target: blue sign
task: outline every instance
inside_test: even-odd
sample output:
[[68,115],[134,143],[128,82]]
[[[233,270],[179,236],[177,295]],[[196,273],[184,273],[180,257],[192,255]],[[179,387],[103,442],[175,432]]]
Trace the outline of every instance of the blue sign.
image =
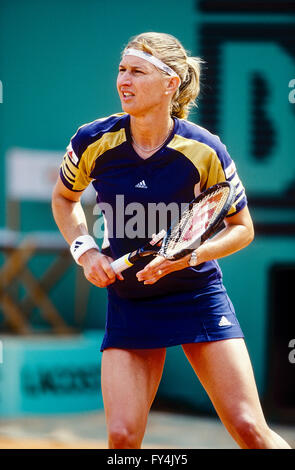
[[100,381],[100,374],[101,354],[99,350],[103,334],[102,330],[94,333],[67,337],[44,337],[40,336],[25,338],[5,337],[1,339],[3,347],[3,361],[0,365],[0,415],[5,416],[29,414],[71,413],[102,409],[103,405]]

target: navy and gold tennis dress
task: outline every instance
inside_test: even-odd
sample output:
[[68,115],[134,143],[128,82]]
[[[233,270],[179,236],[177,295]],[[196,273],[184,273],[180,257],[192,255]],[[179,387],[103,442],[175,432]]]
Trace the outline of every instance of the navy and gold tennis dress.
[[[152,234],[168,227],[175,212],[193,199],[195,194],[221,181],[230,180],[236,187],[236,198],[228,217],[241,211],[247,204],[245,193],[236,171],[235,165],[219,138],[203,128],[188,121],[174,118],[174,130],[161,148],[149,158],[143,160],[133,149],[130,132],[130,116],[122,112],[81,126],[71,140],[61,166],[60,176],[66,187],[73,191],[82,191],[92,182],[97,194],[97,201],[102,211],[105,223],[105,233],[102,251],[115,259],[138,248],[148,241]],[[152,259],[148,257],[123,273],[124,281],[118,280],[108,288],[108,307],[105,334],[101,350],[111,347],[126,348],[157,348],[195,342],[210,341],[243,336],[232,304],[222,283],[222,274],[217,261],[209,261],[195,267],[190,267],[168,274],[152,285],[145,285],[137,280],[136,273]]]

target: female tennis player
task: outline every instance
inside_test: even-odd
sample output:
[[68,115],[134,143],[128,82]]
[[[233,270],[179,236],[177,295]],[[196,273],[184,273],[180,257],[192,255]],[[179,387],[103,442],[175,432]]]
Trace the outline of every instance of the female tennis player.
[[[123,51],[117,78],[117,90],[122,104],[123,112],[81,126],[72,138],[61,166],[60,175],[53,194],[53,212],[57,225],[70,246],[74,258],[84,271],[86,277],[93,285],[108,288],[108,306],[105,335],[102,345],[102,387],[110,448],[140,448],[144,435],[149,411],[157,391],[162,374],[167,346],[181,345],[186,356],[208,394],[223,424],[241,448],[289,448],[288,444],[268,427],[262,411],[244,338],[232,304],[222,283],[222,274],[217,260],[246,247],[253,239],[253,227],[243,186],[238,176],[235,165],[219,138],[203,128],[187,120],[188,113],[199,93],[200,59],[190,57],[176,37],[161,33],[144,33],[132,39]],[[114,271],[111,264],[114,260],[146,243],[151,235],[168,226],[171,209],[189,202],[202,191],[221,181],[231,181],[236,190],[236,197],[226,218],[224,229],[189,255],[175,261],[160,256],[144,258],[121,274]],[[89,232],[80,200],[81,194],[92,181],[105,218],[105,234],[101,252]],[[167,208],[166,221],[162,213],[155,218],[155,208]]]

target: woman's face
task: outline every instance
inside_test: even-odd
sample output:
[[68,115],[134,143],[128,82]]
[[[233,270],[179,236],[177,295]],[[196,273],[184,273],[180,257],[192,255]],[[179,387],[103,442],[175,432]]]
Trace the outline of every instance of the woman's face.
[[158,110],[168,105],[165,93],[168,78],[164,77],[156,67],[145,60],[134,56],[125,56],[121,61],[119,67],[119,71],[117,79],[117,88],[121,102],[123,111],[134,116],[143,116],[150,112]]

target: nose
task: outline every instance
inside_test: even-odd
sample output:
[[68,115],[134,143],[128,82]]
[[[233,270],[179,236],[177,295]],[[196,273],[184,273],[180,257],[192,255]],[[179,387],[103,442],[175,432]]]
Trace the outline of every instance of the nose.
[[123,85],[130,86],[132,82],[131,81],[131,76],[129,72],[128,71],[124,71],[119,74],[117,81],[120,86],[125,86]]

